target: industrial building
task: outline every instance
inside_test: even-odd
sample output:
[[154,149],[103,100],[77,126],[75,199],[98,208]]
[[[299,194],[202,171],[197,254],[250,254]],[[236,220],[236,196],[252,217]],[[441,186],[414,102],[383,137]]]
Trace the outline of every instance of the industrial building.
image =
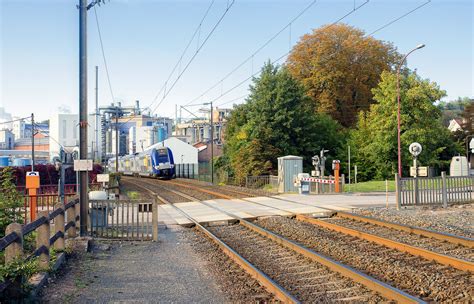
[[6,128],[0,130],[0,150],[13,150],[15,141],[15,137],[13,133],[10,129],[6,129]]
[[[208,110],[203,118],[198,118],[183,122],[182,119],[178,119],[175,130],[174,135],[186,142],[193,145],[201,142],[206,143],[211,140],[211,118]],[[214,143],[218,145],[224,143],[224,132],[231,109],[219,108],[213,108],[212,118],[214,131]]]
[[143,151],[148,147],[164,140],[172,135],[172,128],[173,120],[169,118],[154,116],[140,109],[139,101],[135,101],[135,106],[123,107],[120,102],[116,105],[113,103],[109,106],[99,108],[101,131],[101,143],[102,159],[104,160],[113,156],[116,154],[116,144],[115,139],[118,133],[119,141],[119,155],[133,154]]
[[[49,145],[50,159],[59,153],[61,146],[70,151],[74,150],[74,148],[79,147],[79,114],[71,114],[55,113],[50,117],[49,124]],[[88,145],[89,149],[87,158],[96,158],[94,153],[98,150],[99,156],[101,151],[101,145],[97,146],[95,135],[95,115],[88,115]],[[100,131],[100,123],[99,125],[99,133]]]

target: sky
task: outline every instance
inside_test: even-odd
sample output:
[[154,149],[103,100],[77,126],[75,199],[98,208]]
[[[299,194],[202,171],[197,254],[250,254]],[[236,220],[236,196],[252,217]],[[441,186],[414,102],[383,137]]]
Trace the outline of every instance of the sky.
[[[313,0],[236,0],[210,37],[196,55],[198,48],[232,1],[215,0],[177,69],[166,86],[167,91],[194,54],[194,59],[164,99],[163,92],[155,98],[175,66],[212,0],[107,0],[105,5],[96,7],[110,79],[109,87],[97,29],[94,8],[88,11],[88,106],[91,113],[95,108],[95,66],[99,66],[99,106],[109,105],[113,100],[129,106],[139,99],[142,107],[149,107],[153,113],[162,116],[175,117],[175,105],[197,104],[213,101],[215,105],[229,106],[243,102],[250,82],[245,80],[258,71],[266,61],[277,59],[290,50],[301,36],[325,24],[331,24],[367,0],[319,0],[250,60],[223,81],[219,81],[252,54],[310,4]],[[27,117],[33,112],[38,120],[47,119],[52,112],[65,111],[78,114],[78,70],[79,62],[77,1],[61,0],[0,0],[0,106],[16,116]],[[473,0],[371,0],[341,21],[370,33],[424,3],[428,4],[374,34],[375,38],[394,43],[400,53],[406,53],[420,43],[425,43],[426,47],[411,54],[408,60],[408,67],[416,70],[422,76],[438,83],[447,93],[446,101],[462,96],[474,97],[473,27]],[[192,112],[198,111],[200,106],[187,107]],[[215,88],[198,98],[204,92],[215,84]]]

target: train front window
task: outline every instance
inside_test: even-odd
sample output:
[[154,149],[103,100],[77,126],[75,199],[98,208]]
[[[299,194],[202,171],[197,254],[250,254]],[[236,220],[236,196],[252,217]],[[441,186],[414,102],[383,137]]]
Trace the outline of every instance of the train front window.
[[158,150],[158,163],[164,163],[169,162],[168,155],[168,151],[165,149],[161,150]]

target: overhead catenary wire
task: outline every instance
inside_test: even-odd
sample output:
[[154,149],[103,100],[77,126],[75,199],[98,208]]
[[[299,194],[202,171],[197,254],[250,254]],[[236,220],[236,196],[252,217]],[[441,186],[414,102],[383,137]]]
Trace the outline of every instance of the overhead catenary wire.
[[[197,27],[187,45],[183,51],[178,61],[174,67],[168,78],[165,82],[148,107],[145,107],[145,109],[149,109],[151,114],[153,114],[169,93],[197,55],[204,45],[221,22],[229,10],[232,6],[236,0],[232,0],[231,4],[227,3],[226,9],[220,18],[214,26],[201,45],[197,49],[193,56],[188,62],[182,71],[181,68],[182,59],[201,27],[204,21],[207,17],[211,8],[215,1],[211,1],[211,2]],[[166,91],[167,84],[177,67],[181,70],[178,74],[177,78],[172,85],[169,90]],[[165,94],[156,107],[152,110],[151,108],[163,91],[165,89]],[[119,124],[119,126],[127,123],[133,119],[133,115],[132,117],[125,121]]]
[[367,35],[370,36],[386,28],[392,24],[407,16],[421,8],[431,2],[431,0],[429,0],[425,2],[411,10],[404,14],[396,18],[380,27],[375,30],[369,34]]
[[172,91],[176,84],[189,67],[199,53],[200,51],[210,38],[222,21],[234,4],[236,0],[232,0],[227,6],[227,7],[221,16],[203,41],[198,48],[194,54],[177,77],[168,90],[163,96],[160,102],[153,108],[152,113],[154,113],[157,109],[163,102],[169,94]]
[[[222,93],[217,97],[213,99],[213,102],[215,102],[221,98],[234,90],[244,84],[249,80],[257,75],[261,73],[260,69],[259,71],[256,72],[251,74],[251,75],[240,82],[223,93]],[[359,5],[355,7],[350,11],[327,26],[326,28],[333,26],[354,13],[367,4],[370,0],[366,0],[366,1]],[[282,59],[286,57],[291,51],[292,50],[289,50],[279,57],[270,63],[274,64],[278,62]],[[221,103],[216,106],[220,106],[224,103]]]
[[98,16],[95,6],[94,7],[94,13],[97,27],[101,50],[105,68],[106,72],[107,79],[108,85],[112,99],[112,101],[115,101],[115,99],[114,95],[110,78],[109,71],[104,48],[103,43]]
[[[380,31],[380,30],[384,29],[414,12],[419,9],[423,7],[431,2],[431,0],[428,0],[420,5],[396,18],[386,23],[379,27],[375,30],[366,36],[371,36],[375,33]],[[240,82],[236,85],[222,94],[217,97],[213,99],[213,103],[229,93],[242,85],[247,81],[253,77],[260,73],[260,71],[251,74],[251,76]],[[329,27],[334,25],[353,13],[360,8],[369,2],[369,0],[354,8],[351,12],[347,13],[336,21],[330,24]],[[290,53],[289,51],[282,56],[272,62],[273,64],[277,62]],[[219,107],[230,102],[227,102],[216,105]]]
[[[291,30],[291,25],[297,20],[306,12],[312,7],[316,4],[316,0],[311,2],[284,26],[271,37],[267,40],[260,46],[250,55],[244,60],[240,63],[232,70],[216,83],[205,91],[202,94],[188,102],[185,106],[194,102],[202,97],[210,91],[215,88],[225,80],[228,78],[243,66],[251,60],[253,66],[253,58],[259,53],[289,27]],[[253,75],[253,70],[252,73]]]
[[[192,42],[196,36],[200,32],[202,25],[207,17],[215,1],[216,0],[212,0],[206,10],[204,14],[192,35],[186,46],[183,50],[178,60],[163,85],[155,96],[152,102],[149,106],[150,107],[152,106],[155,101],[156,101],[163,91],[164,89],[166,92],[166,86],[167,84],[178,67],[180,67],[182,60],[184,57]],[[181,68],[178,69],[181,70]]]

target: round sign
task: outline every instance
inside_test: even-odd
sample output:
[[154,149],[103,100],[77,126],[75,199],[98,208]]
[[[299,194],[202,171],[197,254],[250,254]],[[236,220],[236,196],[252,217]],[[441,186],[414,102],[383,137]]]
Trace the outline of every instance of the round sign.
[[415,157],[417,157],[422,151],[422,147],[420,143],[415,142],[411,144],[410,144],[409,148],[409,152]]

